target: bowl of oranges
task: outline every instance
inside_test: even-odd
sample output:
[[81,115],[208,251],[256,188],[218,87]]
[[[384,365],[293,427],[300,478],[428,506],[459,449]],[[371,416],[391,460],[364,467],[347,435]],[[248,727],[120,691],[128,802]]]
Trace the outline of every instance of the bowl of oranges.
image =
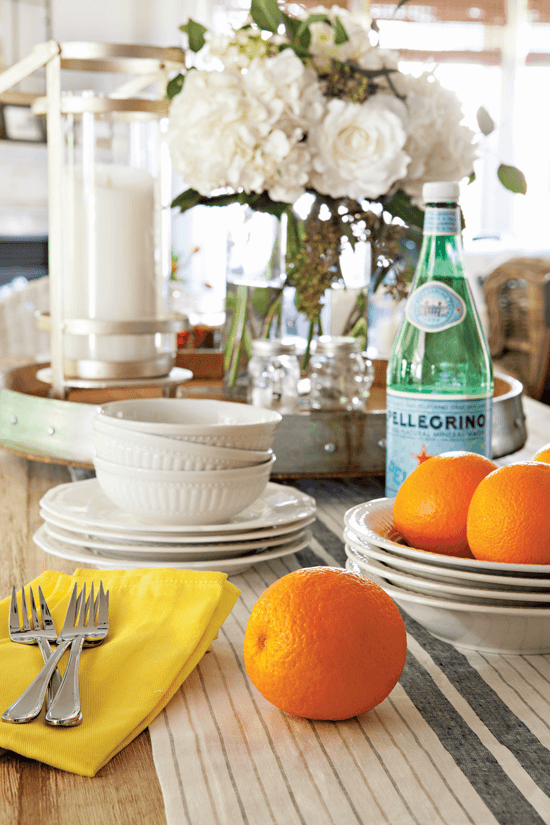
[[353,507],[345,513],[345,537],[348,569],[372,578],[407,612],[434,635],[459,647],[503,653],[550,653],[550,459],[550,448],[538,452],[532,460],[500,466],[482,455],[460,451],[444,453],[422,463],[405,479],[395,498],[381,498]]

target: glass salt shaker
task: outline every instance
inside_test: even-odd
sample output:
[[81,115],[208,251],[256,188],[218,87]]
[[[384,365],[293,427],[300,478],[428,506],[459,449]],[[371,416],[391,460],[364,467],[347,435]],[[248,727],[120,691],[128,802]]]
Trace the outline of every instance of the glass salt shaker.
[[291,414],[296,412],[298,405],[298,386],[301,375],[299,362],[294,343],[287,343],[279,342],[279,352],[273,356],[272,361],[275,371],[273,390],[273,408],[282,414]]
[[372,364],[368,364],[362,355],[360,342],[357,338],[342,336],[320,336],[316,341],[316,349],[310,359],[308,373],[311,383],[311,408],[315,410],[338,411],[366,411],[366,403],[373,380]]
[[253,406],[271,408],[273,404],[273,391],[275,375],[275,369],[272,358],[277,354],[280,342],[269,339],[253,339],[251,343],[251,357],[248,363],[247,372],[247,402]]

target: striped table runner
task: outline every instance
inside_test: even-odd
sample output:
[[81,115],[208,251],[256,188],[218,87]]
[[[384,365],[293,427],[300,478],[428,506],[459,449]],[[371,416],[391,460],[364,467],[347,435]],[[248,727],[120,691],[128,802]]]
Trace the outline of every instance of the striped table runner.
[[254,602],[270,583],[295,568],[314,565],[344,566],[343,515],[348,508],[384,493],[378,480],[355,481],[300,480],[292,483],[317,499],[318,515],[310,548],[296,555],[257,566],[231,580],[243,591],[215,644],[150,729],[155,764],[164,797],[168,825],[345,825],[349,823],[399,825],[467,825],[527,825],[550,822],[550,656],[504,656],[462,651],[437,640],[403,612],[408,634],[408,657],[400,682],[385,701],[367,714],[342,722],[316,722],[289,716],[265,701],[246,676],[242,656],[242,642],[247,619]]

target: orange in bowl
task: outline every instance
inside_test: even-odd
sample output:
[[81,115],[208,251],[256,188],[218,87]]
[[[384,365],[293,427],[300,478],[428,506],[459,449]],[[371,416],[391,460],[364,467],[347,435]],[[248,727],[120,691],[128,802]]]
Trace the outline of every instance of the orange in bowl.
[[395,686],[404,667],[407,649],[406,632],[403,620],[395,603],[382,588],[369,579],[339,568],[313,567],[295,571],[284,576],[273,584],[261,595],[251,611],[244,638],[244,661],[248,676],[264,698],[283,711],[305,718],[324,720],[343,720],[366,712],[384,700]]
[[499,466],[490,459],[477,453],[465,451],[452,451],[435,456],[420,464],[403,482],[397,493],[393,508],[394,525],[411,547],[436,553],[461,557],[471,557],[467,539],[467,518],[469,505],[476,488],[484,478]]
[[550,464],[550,443],[545,445],[536,452],[532,459],[534,461],[538,461]]
[[474,557],[479,560],[512,564],[550,564],[550,465],[541,461],[519,462],[499,468],[481,481],[471,500],[467,522],[467,535],[470,548]]

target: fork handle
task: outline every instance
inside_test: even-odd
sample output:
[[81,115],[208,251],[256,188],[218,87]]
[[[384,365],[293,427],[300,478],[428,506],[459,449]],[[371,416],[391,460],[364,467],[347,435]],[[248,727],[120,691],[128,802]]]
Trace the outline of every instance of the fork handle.
[[61,644],[49,658],[40,672],[20,696],[2,715],[2,720],[7,722],[18,723],[30,722],[40,714],[51,677],[61,658],[70,645],[72,640],[67,640]]
[[80,636],[72,641],[68,663],[59,689],[55,695],[45,717],[46,723],[53,726],[75,726],[81,723],[82,719],[79,684],[79,669],[80,657],[84,643],[84,637]]
[[[61,684],[61,675],[58,669],[56,668],[52,676],[48,686],[46,703],[48,708],[49,707]],[[45,664],[53,653],[48,642],[44,637],[38,637],[38,642]]]

